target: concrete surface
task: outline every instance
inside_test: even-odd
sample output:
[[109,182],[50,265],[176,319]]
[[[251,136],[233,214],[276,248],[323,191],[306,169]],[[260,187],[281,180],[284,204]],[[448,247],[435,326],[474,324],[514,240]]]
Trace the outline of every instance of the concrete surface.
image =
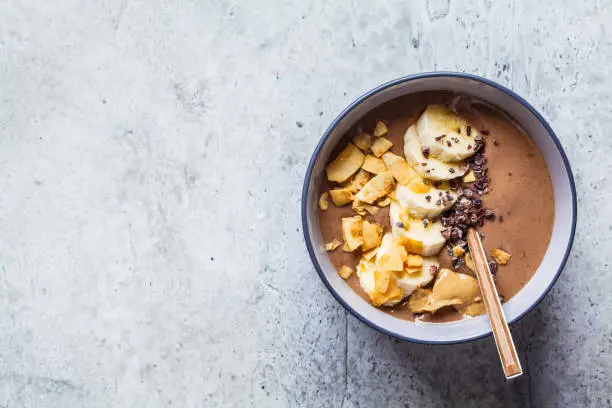
[[[194,407],[303,406],[324,407],[393,406],[413,407],[556,406],[606,407],[611,405],[612,333],[610,266],[612,249],[612,217],[610,213],[612,40],[610,1],[458,1],[440,0],[418,1],[159,0],[53,1],[0,1],[0,407]],[[309,156],[322,131],[347,104],[363,92],[393,77],[429,70],[456,70],[477,73],[506,84],[533,102],[553,124],[574,167],[579,195],[579,223],[573,253],[559,282],[539,307],[513,329],[528,375],[509,384],[503,382],[491,339],[450,347],[404,344],[372,330],[347,314],[326,291],[313,270],[301,236],[299,205],[302,179]]]

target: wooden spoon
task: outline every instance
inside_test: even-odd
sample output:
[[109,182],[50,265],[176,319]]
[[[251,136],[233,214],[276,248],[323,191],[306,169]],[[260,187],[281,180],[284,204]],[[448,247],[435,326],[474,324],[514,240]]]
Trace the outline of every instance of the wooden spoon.
[[502,365],[506,379],[514,378],[523,374],[520,362],[517,353],[502,307],[496,287],[493,280],[479,234],[475,229],[471,228],[468,231],[467,238],[477,277],[485,305],[491,322],[492,330],[496,343],[498,352]]

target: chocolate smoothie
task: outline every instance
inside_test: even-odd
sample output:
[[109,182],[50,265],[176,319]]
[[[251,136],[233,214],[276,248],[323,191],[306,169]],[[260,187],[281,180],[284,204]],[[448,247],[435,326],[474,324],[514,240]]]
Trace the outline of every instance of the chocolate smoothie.
[[[488,254],[495,248],[500,248],[513,255],[508,265],[499,265],[494,276],[497,288],[503,301],[509,300],[529,281],[542,261],[550,240],[554,217],[553,187],[546,164],[537,147],[525,132],[503,113],[471,98],[444,92],[430,92],[405,96],[387,103],[371,112],[346,134],[344,140],[340,142],[333,157],[343,149],[361,129],[373,129],[378,120],[385,120],[389,131],[384,137],[393,143],[390,151],[399,156],[404,156],[404,134],[410,125],[414,124],[427,105],[438,104],[449,106],[485,135],[485,153],[488,163],[489,191],[481,197],[484,204],[495,212],[495,219],[486,221],[478,230],[482,233],[485,250]],[[356,216],[350,204],[339,208],[331,203],[326,211],[319,210],[319,223],[324,241],[343,240],[341,218]],[[328,254],[333,265],[337,268],[345,265],[355,269],[361,257],[361,251],[346,252],[340,247]],[[423,321],[441,322],[460,319],[461,315],[449,306],[432,313],[423,315]],[[385,232],[390,231],[389,206],[381,207],[376,215],[363,215],[364,219],[381,225]],[[407,302],[403,301],[392,307],[380,307],[385,311],[401,319],[414,320],[414,315],[407,309]],[[364,291],[357,276],[353,274],[346,282],[362,297],[370,303],[368,295]],[[444,247],[439,254],[440,266],[453,269],[448,249]],[[467,267],[461,266],[455,269],[462,273],[474,275]],[[328,191],[332,184],[326,181],[321,191]]]

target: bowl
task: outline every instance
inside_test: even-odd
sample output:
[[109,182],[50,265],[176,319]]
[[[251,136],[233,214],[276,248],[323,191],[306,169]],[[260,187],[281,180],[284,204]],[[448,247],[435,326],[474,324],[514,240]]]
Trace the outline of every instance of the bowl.
[[332,123],[323,135],[312,156],[305,177],[302,196],[302,219],[304,236],[309,254],[320,277],[333,296],[352,314],[366,324],[379,331],[400,339],[419,343],[442,344],[458,343],[477,339],[491,334],[491,327],[487,315],[446,323],[426,324],[402,320],[377,309],[354,292],[337,274],[324,249],[324,244],[318,225],[317,207],[326,166],[334,149],[348,130],[370,111],[387,102],[403,95],[427,91],[449,91],[478,98],[505,112],[525,130],[540,150],[548,167],[553,184],[555,211],[552,235],[548,248],[539,267],[533,276],[519,292],[502,306],[509,323],[516,322],[537,305],[550,290],[560,275],[570,252],[576,227],[577,205],[575,185],[569,162],[555,133],[539,112],[524,99],[509,89],[488,79],[469,74],[449,72],[435,72],[418,74],[400,78],[386,83],[364,94],[348,106]]

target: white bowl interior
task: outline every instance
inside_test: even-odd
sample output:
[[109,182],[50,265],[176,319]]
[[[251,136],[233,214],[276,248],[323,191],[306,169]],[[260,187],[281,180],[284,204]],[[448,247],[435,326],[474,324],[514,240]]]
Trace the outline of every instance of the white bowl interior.
[[330,160],[331,152],[346,132],[369,111],[391,100],[403,95],[427,91],[438,91],[443,90],[476,97],[501,109],[514,119],[530,136],[539,148],[547,164],[554,185],[555,217],[551,241],[541,264],[531,280],[511,299],[503,307],[507,319],[512,322],[524,314],[540,300],[552,285],[562,267],[573,237],[573,223],[576,215],[573,197],[573,180],[560,147],[556,145],[554,136],[547,129],[545,124],[522,102],[500,88],[473,78],[448,75],[411,78],[391,85],[383,85],[368,96],[342,113],[327,138],[320,147],[319,153],[312,165],[312,176],[307,186],[306,220],[308,235],[323,278],[339,300],[356,315],[369,324],[394,336],[413,341],[440,343],[464,341],[489,334],[491,330],[487,315],[454,322],[434,324],[401,320],[379,310],[361,298],[338,276],[323,247],[324,243],[318,227],[317,202],[326,163]]

